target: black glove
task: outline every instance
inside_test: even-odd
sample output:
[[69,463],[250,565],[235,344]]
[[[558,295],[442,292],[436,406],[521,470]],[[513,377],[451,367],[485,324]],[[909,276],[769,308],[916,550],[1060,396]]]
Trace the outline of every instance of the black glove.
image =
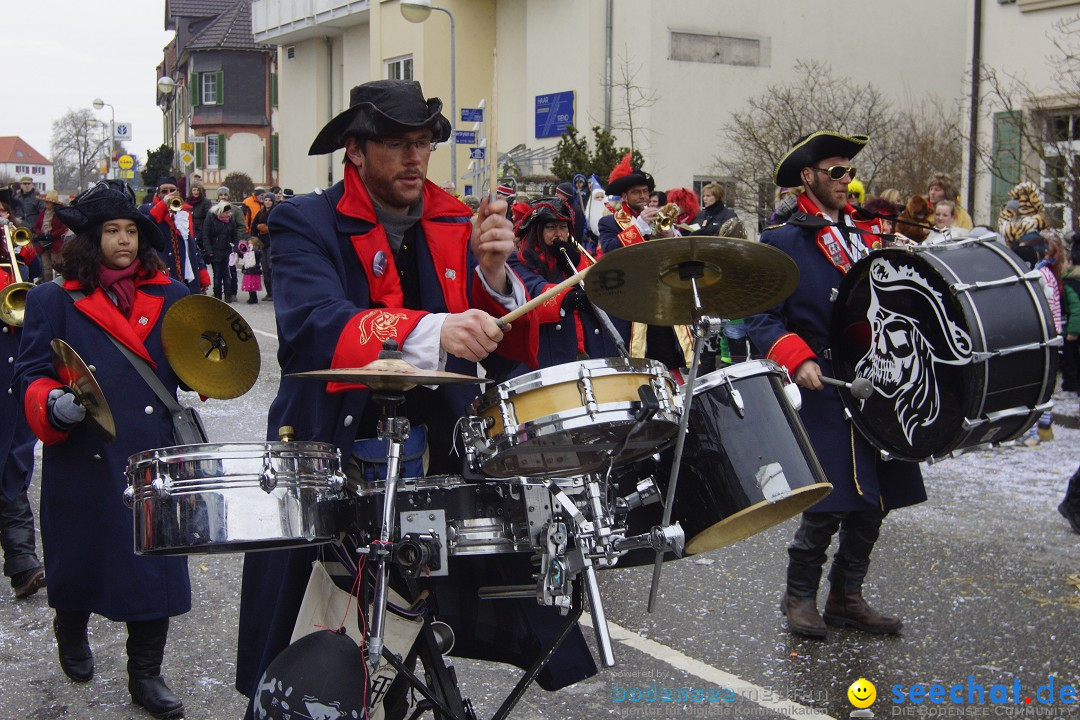
[[[577,265],[581,259],[581,254],[575,245],[567,241],[557,240],[552,247],[561,266],[567,271],[574,275],[577,271]],[[567,261],[567,256],[569,256],[569,264]],[[565,256],[562,250],[566,251]]]
[[572,287],[564,296],[561,306],[567,313],[575,310],[586,309],[589,305],[589,300],[579,286]]
[[49,422],[59,430],[67,430],[83,420],[86,414],[86,409],[70,389],[66,388],[57,388],[49,392],[46,409]]

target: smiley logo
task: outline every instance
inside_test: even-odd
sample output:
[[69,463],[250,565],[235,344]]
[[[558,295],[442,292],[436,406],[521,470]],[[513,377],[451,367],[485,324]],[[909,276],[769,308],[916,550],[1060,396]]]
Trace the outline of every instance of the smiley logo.
[[854,707],[862,709],[867,708],[875,702],[876,698],[876,689],[874,685],[864,678],[860,678],[848,688],[848,699]]

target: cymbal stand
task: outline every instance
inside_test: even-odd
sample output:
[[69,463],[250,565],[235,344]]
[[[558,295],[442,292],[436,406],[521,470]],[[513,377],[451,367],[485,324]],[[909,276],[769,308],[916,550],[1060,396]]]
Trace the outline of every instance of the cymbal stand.
[[[598,323],[615,346],[621,357],[629,359],[629,353],[621,336],[616,329],[605,311],[589,300],[590,307]],[[575,267],[565,248],[561,246],[559,249],[569,268]],[[595,264],[595,260],[574,240],[574,244]],[[579,286],[583,293],[585,289],[584,280],[579,280]]]
[[[686,383],[682,388],[683,400],[683,409],[674,451],[674,458],[665,499],[661,527],[667,527],[670,523],[689,419],[694,387],[706,337],[720,331],[723,321],[703,314],[697,281],[704,277],[705,267],[701,261],[689,261],[678,264],[679,279],[689,283],[692,291],[693,305],[691,312],[691,319],[695,337],[692,360]],[[665,551],[657,550],[647,606],[648,612],[653,613],[658,591]]]
[[368,643],[368,659],[372,667],[378,667],[382,654],[388,591],[390,562],[393,555],[393,544],[391,540],[394,524],[394,513],[397,487],[400,480],[401,458],[404,441],[409,437],[410,424],[407,418],[397,415],[405,400],[404,393],[400,391],[372,392],[371,399],[382,407],[382,416],[378,425],[378,438],[387,440],[387,466],[381,528],[378,542],[373,542],[368,549],[368,557],[375,575],[375,594]]

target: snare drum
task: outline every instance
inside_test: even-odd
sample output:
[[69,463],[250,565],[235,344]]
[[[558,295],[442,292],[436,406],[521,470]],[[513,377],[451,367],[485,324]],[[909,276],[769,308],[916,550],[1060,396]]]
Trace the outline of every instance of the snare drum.
[[847,393],[840,394],[856,426],[875,447],[897,458],[921,461],[980,443],[1009,441],[1026,431],[1049,406],[1056,378],[1058,343],[1050,309],[1040,284],[1040,272],[1031,270],[999,241],[970,238],[951,243],[876,251],[854,265],[839,287],[831,328],[834,373],[847,381],[859,376],[870,380],[876,390],[868,400],[856,401]]
[[[662,364],[653,360],[616,358],[587,360],[538,370],[492,387],[474,402],[473,413],[482,422],[465,425],[465,442],[476,450],[484,474],[495,477],[573,475],[586,473],[601,469],[614,451],[616,465],[652,454],[676,432],[682,408],[672,379]],[[639,423],[636,419],[642,404],[638,390],[644,386],[651,388],[659,403],[659,410],[649,419]]]
[[291,547],[332,540],[339,534],[334,513],[336,504],[345,498],[339,451],[333,445],[316,442],[255,442],[187,445],[145,451],[130,456],[126,473],[129,485],[124,498],[134,508],[135,552],[148,555],[165,555],[240,552]]
[[[765,530],[804,511],[827,495],[832,489],[815,454],[794,406],[786,393],[787,378],[781,367],[770,361],[757,360],[740,363],[706,374],[695,385],[671,519],[680,522],[685,532],[687,554],[697,554],[725,546]],[[663,510],[660,503],[630,512],[627,535],[645,532],[661,522]],[[652,472],[664,498],[674,453],[667,449],[658,463],[642,463],[640,476]],[[652,562],[654,551],[634,551],[618,563],[622,566]],[[633,487],[619,487],[623,494]]]

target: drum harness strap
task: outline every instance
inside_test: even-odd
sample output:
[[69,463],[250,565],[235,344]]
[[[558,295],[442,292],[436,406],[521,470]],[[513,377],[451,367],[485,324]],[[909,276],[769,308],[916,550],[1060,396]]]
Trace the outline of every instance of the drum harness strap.
[[[133,353],[108,332],[104,333],[132,365],[149,387],[169,410],[174,429],[174,438],[177,445],[200,444],[208,443],[208,439],[200,417],[195,409],[181,406],[165,387],[147,363]],[[80,290],[65,289],[75,302],[85,297],[85,293]],[[62,276],[58,276],[52,281],[62,286],[63,282]]]

